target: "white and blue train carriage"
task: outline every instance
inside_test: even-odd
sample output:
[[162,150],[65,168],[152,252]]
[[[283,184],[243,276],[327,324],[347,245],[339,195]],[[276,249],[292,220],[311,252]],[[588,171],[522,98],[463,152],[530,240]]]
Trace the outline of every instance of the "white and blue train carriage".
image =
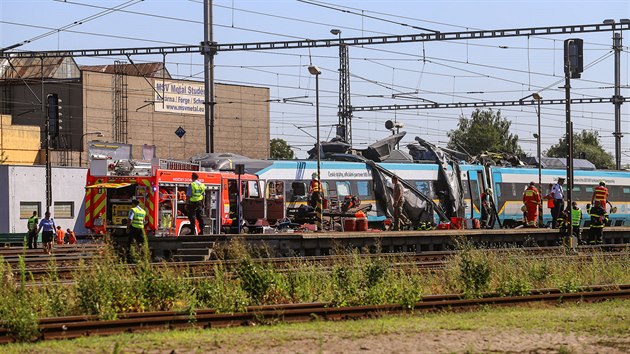
[[[591,202],[594,189],[603,179],[609,191],[609,200],[613,206],[617,207],[617,212],[609,214],[610,226],[621,226],[630,224],[630,172],[624,171],[600,170],[589,171],[583,170],[574,170],[574,186],[572,192],[572,199],[577,202],[583,214],[583,223],[589,219],[586,209],[586,205]],[[490,168],[494,195],[500,219],[522,220],[523,216],[521,210],[522,202],[522,195],[529,182],[533,181],[538,185],[538,169],[526,168],[515,168],[494,167]],[[566,177],[566,170],[548,169],[541,169],[542,174],[541,178],[543,190],[541,194],[545,196],[548,192],[548,185],[557,183],[558,177]],[[543,219],[545,224],[551,222],[551,213],[544,202]]]

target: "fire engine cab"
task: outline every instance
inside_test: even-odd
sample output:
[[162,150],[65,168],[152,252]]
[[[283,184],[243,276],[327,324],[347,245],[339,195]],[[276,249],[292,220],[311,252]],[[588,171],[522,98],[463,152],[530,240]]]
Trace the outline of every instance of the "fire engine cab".
[[[137,199],[147,213],[145,220],[145,230],[148,236],[176,236],[193,234],[193,227],[197,234],[214,234],[236,232],[236,215],[238,215],[239,181],[241,186],[240,198],[260,198],[259,180],[255,175],[221,171],[202,171],[199,164],[153,158],[151,161],[115,160],[107,158],[91,159],[86,184],[85,215],[85,226],[96,234],[123,235],[126,231],[129,211],[133,199]],[[203,213],[206,226],[202,233],[196,225],[191,225],[188,218],[186,195],[188,187],[192,181],[192,172],[198,173],[199,181],[206,186]]]

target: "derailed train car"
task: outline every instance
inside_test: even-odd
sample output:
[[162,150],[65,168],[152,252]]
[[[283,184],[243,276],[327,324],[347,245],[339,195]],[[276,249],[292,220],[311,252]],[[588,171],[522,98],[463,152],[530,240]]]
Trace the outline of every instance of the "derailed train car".
[[[362,205],[371,205],[366,213],[369,223],[374,227],[382,227],[384,221],[391,217],[391,175],[396,175],[404,182],[406,201],[404,209],[414,228],[420,221],[430,221],[437,223],[453,218],[480,219],[481,193],[488,188],[494,189],[493,199],[498,220],[497,225],[519,225],[523,218],[521,209],[523,192],[530,181],[538,182],[538,169],[529,167],[503,167],[490,165],[460,163],[452,160],[432,162],[375,162],[353,156],[338,154],[326,154],[320,165],[323,195],[330,204],[337,204],[346,197],[354,196],[360,198]],[[287,212],[306,204],[309,196],[308,188],[311,175],[317,171],[317,162],[313,160],[253,160],[231,155],[206,157],[206,164],[210,164],[215,168],[232,168],[234,164],[244,164],[247,172],[257,175],[260,180],[263,198],[283,205],[281,215],[275,215],[275,221],[288,216]],[[590,170],[575,170],[573,198],[586,216],[586,205],[590,202],[593,189],[601,180],[605,181],[610,191],[609,201],[616,207],[617,212],[609,216],[611,226],[620,226],[630,224],[630,172],[624,171]],[[547,186],[566,174],[566,170],[542,168],[542,195],[547,193]],[[543,222],[548,225],[551,221],[551,216],[548,209],[543,212]]]

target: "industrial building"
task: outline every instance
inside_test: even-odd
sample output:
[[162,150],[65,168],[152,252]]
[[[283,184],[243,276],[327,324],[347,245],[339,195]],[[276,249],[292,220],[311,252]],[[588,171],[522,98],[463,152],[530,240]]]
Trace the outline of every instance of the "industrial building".
[[[1,122],[0,147],[7,164],[41,164],[45,160],[42,151],[45,139],[46,95],[58,94],[63,113],[59,137],[52,140],[51,159],[53,166],[86,166],[88,158],[85,153],[87,142],[93,140],[127,143],[134,146],[133,157],[140,157],[143,144],[155,145],[157,154],[160,158],[184,159],[205,152],[204,97],[204,82],[172,79],[163,63],[131,64],[117,61],[113,65],[79,66],[71,57],[51,58],[3,59],[0,63],[0,112],[3,116]],[[253,158],[267,158],[269,153],[269,88],[222,84],[215,84],[215,112],[214,151],[235,153]],[[39,144],[39,153],[33,154],[34,144]]]

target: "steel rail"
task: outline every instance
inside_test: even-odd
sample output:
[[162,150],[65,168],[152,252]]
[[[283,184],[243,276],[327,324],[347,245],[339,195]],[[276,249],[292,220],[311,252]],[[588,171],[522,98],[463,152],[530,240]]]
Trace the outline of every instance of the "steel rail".
[[[495,293],[488,293],[478,299],[466,299],[460,294],[426,296],[419,302],[415,304],[413,310],[398,304],[390,304],[367,306],[334,307],[330,304],[315,303],[248,307],[243,313],[221,314],[211,309],[198,310],[194,313],[188,313],[169,311],[145,313],[121,314],[117,320],[100,320],[95,316],[78,316],[54,318],[44,318],[39,321],[40,340],[67,339],[97,335],[101,336],[122,333],[194,327],[211,328],[282,322],[306,322],[314,319],[339,320],[362,318],[371,318],[376,316],[425,311],[448,310],[467,310],[487,305],[496,306],[513,306],[521,304],[538,302],[551,303],[585,301],[598,301],[612,299],[630,299],[630,284],[606,285],[583,287],[579,293],[563,293],[558,289],[543,289],[532,291],[532,295],[520,296],[502,297]],[[6,328],[0,327],[0,343],[12,342],[11,334]]]

